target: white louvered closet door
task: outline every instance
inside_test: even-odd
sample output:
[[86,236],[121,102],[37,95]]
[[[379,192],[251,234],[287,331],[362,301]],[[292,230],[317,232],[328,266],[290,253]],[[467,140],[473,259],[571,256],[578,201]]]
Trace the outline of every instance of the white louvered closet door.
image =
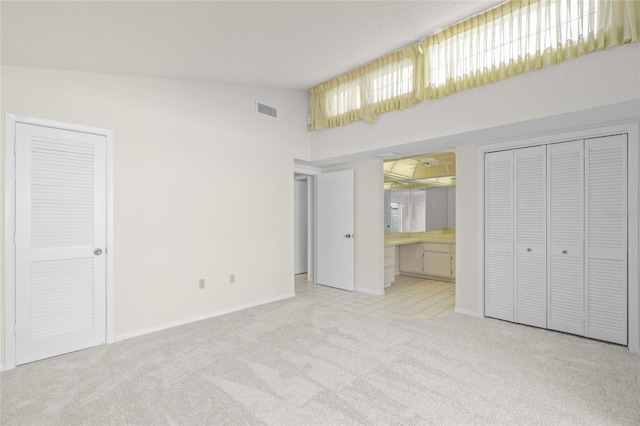
[[586,253],[585,278],[586,327],[585,336],[626,345],[627,341],[627,135],[616,135],[585,140],[585,165],[586,239],[585,243]]
[[513,321],[513,151],[485,153],[485,315],[504,320]]
[[18,123],[16,130],[16,362],[21,364],[101,344],[105,341],[105,276],[106,138],[102,136]]
[[514,321],[519,323],[546,328],[546,145],[527,148],[518,149],[514,151],[514,216],[515,221],[514,302]]
[[548,259],[547,264],[548,278],[548,289],[547,328],[584,336],[584,281],[583,277],[584,265],[584,173],[583,140],[569,142],[552,144],[547,147],[548,188],[549,201],[548,220]]

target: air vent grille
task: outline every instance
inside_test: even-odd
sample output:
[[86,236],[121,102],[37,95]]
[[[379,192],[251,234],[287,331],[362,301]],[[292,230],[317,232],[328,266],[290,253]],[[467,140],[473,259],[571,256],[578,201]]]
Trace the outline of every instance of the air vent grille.
[[270,118],[277,119],[278,117],[278,110],[277,108],[260,102],[256,102],[256,113]]

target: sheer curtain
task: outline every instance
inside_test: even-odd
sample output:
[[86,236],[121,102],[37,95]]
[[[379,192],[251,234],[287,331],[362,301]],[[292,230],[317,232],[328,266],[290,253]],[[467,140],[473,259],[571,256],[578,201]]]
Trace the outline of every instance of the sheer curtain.
[[421,44],[424,51],[425,88],[419,99],[424,100],[444,97],[451,93],[498,81],[518,74],[543,68],[583,54],[613,46],[637,41],[636,19],[633,2],[628,1],[560,0],[539,0],[535,1],[513,1],[461,22],[423,40]]
[[415,69],[423,67],[417,46],[410,47],[388,55],[362,67],[337,77],[311,89],[312,130],[343,125],[360,120],[375,122],[379,113],[394,110],[408,108],[418,102],[415,96],[417,81],[414,77]]
[[522,73],[539,69],[594,51],[638,41],[637,27],[640,23],[640,7],[631,0],[521,0],[509,2],[460,22],[424,39],[417,44],[385,56],[370,63],[310,89],[313,130],[344,125],[360,120],[375,122],[379,113],[408,108],[422,101],[444,97],[452,93],[494,82]]

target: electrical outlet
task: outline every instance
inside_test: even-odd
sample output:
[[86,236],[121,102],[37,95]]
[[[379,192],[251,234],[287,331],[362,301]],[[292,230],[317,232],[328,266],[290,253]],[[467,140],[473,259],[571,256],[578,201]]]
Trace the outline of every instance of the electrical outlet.
[[233,284],[234,282],[235,284],[235,274],[230,274],[229,277],[229,283]]
[[204,289],[205,287],[205,280],[204,278],[199,280],[199,289]]

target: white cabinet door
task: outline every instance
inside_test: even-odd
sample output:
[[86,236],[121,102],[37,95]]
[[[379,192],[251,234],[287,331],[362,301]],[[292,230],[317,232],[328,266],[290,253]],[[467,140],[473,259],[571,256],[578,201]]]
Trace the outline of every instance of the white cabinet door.
[[514,296],[514,322],[540,327],[546,327],[546,146],[529,147],[514,150],[514,209],[515,229]]
[[424,274],[449,278],[452,276],[451,269],[451,254],[447,252],[424,251]]
[[451,262],[451,267],[452,273],[451,277],[454,278],[456,277],[456,260],[455,245],[452,245]]
[[627,345],[627,135],[617,135],[585,140],[585,167],[586,241],[585,294],[586,312],[586,336]]
[[547,328],[584,336],[584,255],[584,165],[583,146],[584,142],[581,140],[548,145],[547,153],[549,206],[548,213],[548,291]]
[[485,154],[485,300],[485,314],[490,317],[513,321],[513,151],[506,151]]
[[399,251],[400,255],[400,271],[419,274],[423,273],[423,243],[411,244],[401,245]]

